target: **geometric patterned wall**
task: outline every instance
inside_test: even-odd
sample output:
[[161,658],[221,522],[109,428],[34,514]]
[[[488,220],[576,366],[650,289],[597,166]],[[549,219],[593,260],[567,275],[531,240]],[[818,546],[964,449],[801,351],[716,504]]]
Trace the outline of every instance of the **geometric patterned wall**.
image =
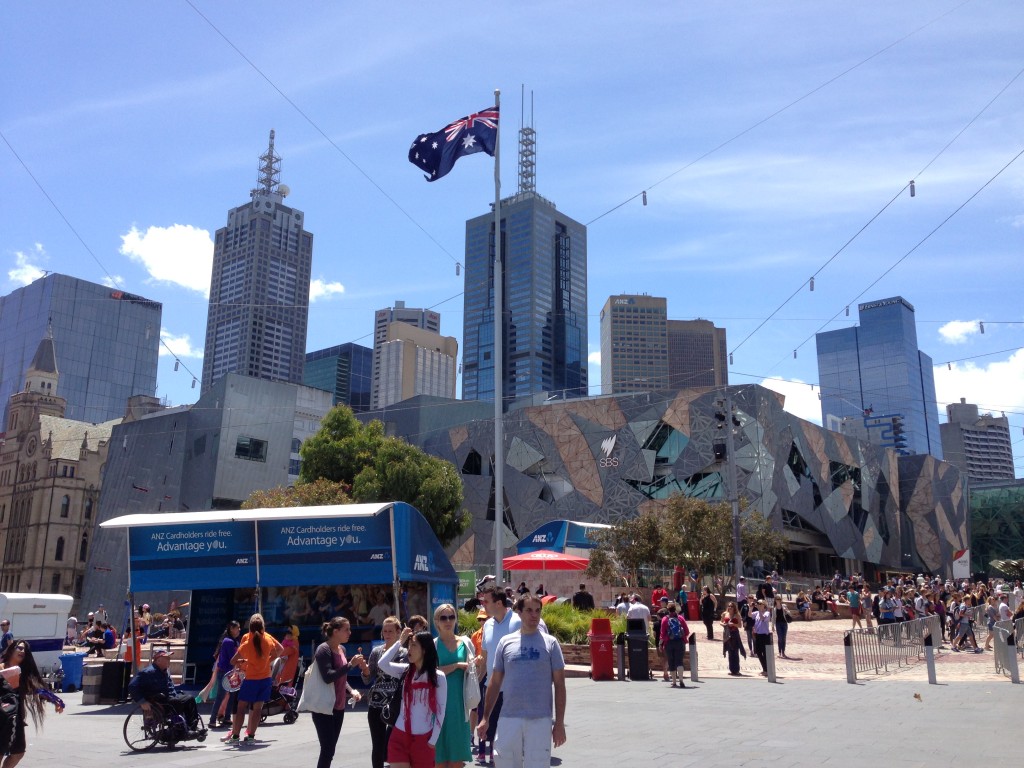
[[[739,493],[789,538],[794,548],[806,547],[880,567],[945,572],[954,552],[968,545],[967,505],[959,472],[952,466],[928,456],[897,457],[894,452],[829,431],[783,411],[781,395],[756,385],[728,387],[738,425],[733,428]],[[677,492],[709,499],[724,499],[726,462],[716,458],[715,445],[725,438],[716,415],[724,390],[687,389],[556,401],[510,411],[505,415],[506,463],[504,477],[507,523],[518,539],[548,521],[560,519],[613,524]],[[388,430],[455,464],[462,472],[466,507],[473,513],[471,528],[453,547],[457,562],[493,563],[494,498],[490,468],[493,451],[492,423],[484,419],[425,432],[410,426],[403,435],[402,420],[390,412],[365,414],[369,418],[387,417]]]
[[993,560],[1014,560],[1024,558],[1024,481],[1019,480],[976,482],[970,484],[970,500],[972,531],[971,536],[971,572],[989,572],[989,563]]

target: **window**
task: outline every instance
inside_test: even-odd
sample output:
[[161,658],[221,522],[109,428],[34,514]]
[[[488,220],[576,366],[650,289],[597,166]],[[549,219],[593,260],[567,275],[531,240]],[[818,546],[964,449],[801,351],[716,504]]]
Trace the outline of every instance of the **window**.
[[55,555],[55,561],[63,561],[64,555],[65,541],[63,537],[59,537],[56,544]]
[[70,499],[68,495],[64,495],[61,502],[60,513],[61,518],[67,518],[69,515]]
[[80,545],[79,558],[79,562],[86,562],[87,558],[88,540],[87,534],[83,534]]
[[267,457],[267,441],[241,436],[237,439],[235,456],[238,458],[253,461],[265,462]]
[[88,499],[85,504],[84,509],[84,519],[91,519],[92,515],[93,507],[93,503],[92,499]]
[[60,573],[55,573],[52,575],[50,592],[53,594],[59,594],[60,590]]

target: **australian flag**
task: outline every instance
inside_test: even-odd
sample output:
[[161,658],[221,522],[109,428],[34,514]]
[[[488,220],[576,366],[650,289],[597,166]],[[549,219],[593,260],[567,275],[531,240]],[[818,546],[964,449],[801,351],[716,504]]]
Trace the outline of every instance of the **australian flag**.
[[463,156],[483,151],[492,157],[495,152],[499,115],[499,108],[495,106],[485,110],[460,118],[438,132],[422,134],[415,139],[409,151],[408,157],[411,162],[426,172],[426,180],[431,182],[439,179],[448,174],[458,159]]

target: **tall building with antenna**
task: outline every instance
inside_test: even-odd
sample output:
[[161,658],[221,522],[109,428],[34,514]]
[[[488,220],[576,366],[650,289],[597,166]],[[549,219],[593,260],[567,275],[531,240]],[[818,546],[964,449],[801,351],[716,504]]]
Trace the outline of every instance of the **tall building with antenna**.
[[216,232],[202,375],[202,392],[208,391],[214,382],[228,372],[257,378],[302,384],[305,355],[313,234],[304,229],[304,212],[283,204],[290,188],[280,183],[281,159],[274,150],[275,133],[271,129],[268,149],[260,158],[258,184],[250,193],[251,201],[229,211],[227,225]]
[[[557,210],[555,204],[536,193],[536,134],[532,127],[523,127],[519,134],[519,188],[516,194],[501,201],[501,242],[503,265],[504,306],[501,315],[504,327],[503,392],[506,400],[544,392],[567,398],[585,396],[588,391],[587,352],[587,227]],[[463,347],[463,400],[494,400],[494,349],[494,216],[493,211],[466,221]]]

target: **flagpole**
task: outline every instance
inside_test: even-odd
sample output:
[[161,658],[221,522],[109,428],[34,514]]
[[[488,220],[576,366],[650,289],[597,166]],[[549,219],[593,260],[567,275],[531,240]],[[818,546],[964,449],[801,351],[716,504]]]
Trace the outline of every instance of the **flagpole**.
[[494,449],[495,463],[494,469],[495,487],[495,574],[499,584],[503,583],[503,544],[504,522],[503,487],[504,463],[503,410],[503,344],[504,340],[503,325],[503,277],[501,243],[500,137],[501,133],[500,98],[500,89],[494,89],[495,105],[499,115],[495,140],[494,163],[495,196],[494,213],[494,238],[495,246],[494,269],[494,334],[494,392],[495,402],[494,433],[495,445]]

